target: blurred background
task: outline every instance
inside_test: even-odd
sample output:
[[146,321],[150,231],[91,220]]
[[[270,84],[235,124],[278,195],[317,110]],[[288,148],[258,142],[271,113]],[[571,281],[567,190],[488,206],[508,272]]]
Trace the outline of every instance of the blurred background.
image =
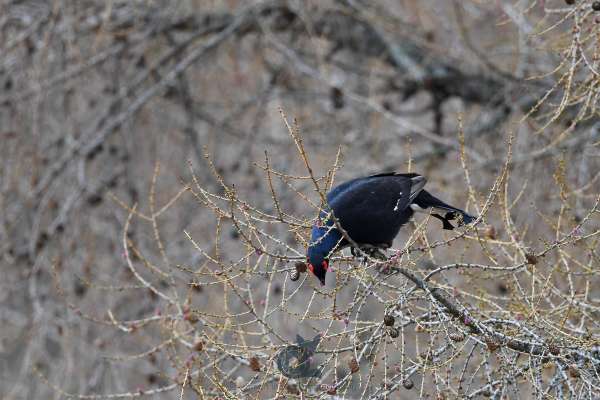
[[[405,0],[271,1],[200,0],[156,1],[0,1],[0,396],[5,399],[65,398],[68,394],[179,397],[189,357],[177,346],[194,345],[216,337],[160,319],[169,313],[189,322],[190,305],[204,319],[211,312],[228,316],[229,323],[246,308],[225,298],[214,269],[242,257],[251,273],[239,290],[256,290],[253,302],[273,301],[287,304],[269,318],[270,336],[294,342],[296,332],[308,338],[331,325],[331,309],[308,325],[300,323],[316,281],[311,275],[292,283],[287,278],[295,259],[303,258],[309,227],[320,199],[280,111],[298,131],[316,177],[336,168],[335,182],[382,171],[414,171],[428,177],[427,188],[449,203],[485,217],[470,239],[458,239],[411,263],[419,271],[458,261],[518,266],[526,252],[540,253],[585,221],[581,235],[593,235],[570,255],[552,253],[538,283],[544,288],[556,280],[555,293],[561,300],[578,296],[591,302],[578,332],[596,337],[598,279],[597,233],[600,225],[596,199],[600,190],[600,124],[598,117],[600,3],[582,0],[466,1]],[[200,188],[223,198],[215,199],[226,214],[233,187],[236,206],[245,203],[272,216],[280,205],[301,227],[255,221],[262,231],[279,239],[261,248],[283,250],[290,262],[267,260],[246,243],[243,236],[253,225],[236,226],[203,202]],[[536,288],[514,290],[522,278],[507,275],[447,276],[442,282],[479,293],[473,304],[491,297],[512,313],[526,313],[510,302]],[[222,385],[239,389],[256,372],[249,357],[245,365],[221,365]],[[341,398],[365,398],[378,395],[376,384],[355,383]],[[422,389],[389,393],[390,398],[414,398],[444,391]],[[451,238],[431,221],[426,236],[432,242]],[[381,321],[383,304],[366,305],[366,319]],[[126,264],[130,257],[156,291],[148,288]],[[537,398],[531,390],[515,395],[498,393],[498,398]],[[247,398],[275,397],[276,383],[269,395],[249,389]],[[398,237],[394,247],[401,248],[413,232],[412,227]],[[352,302],[356,292],[339,290],[340,301]],[[135,246],[125,253],[124,228]],[[404,338],[414,356],[414,331]],[[204,398],[197,390],[189,389],[183,398]],[[258,352],[262,366],[275,352]],[[579,276],[567,286],[565,269]],[[558,321],[577,317],[565,308]],[[205,381],[206,398],[218,397]],[[266,171],[280,171],[269,184]],[[238,343],[225,335],[217,343]],[[134,204],[139,212],[126,222]],[[347,316],[358,322],[360,310]],[[306,389],[306,396],[326,396]],[[500,189],[494,185],[506,170]],[[231,349],[225,354],[252,354]],[[228,375],[232,367],[246,370]],[[314,300],[326,304],[327,295]],[[327,286],[336,286],[333,274]],[[449,399],[463,396],[451,391]]]

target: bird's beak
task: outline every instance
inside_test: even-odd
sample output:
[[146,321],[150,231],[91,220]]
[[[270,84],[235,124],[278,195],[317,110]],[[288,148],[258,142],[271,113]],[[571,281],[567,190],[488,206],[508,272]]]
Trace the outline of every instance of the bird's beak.
[[325,277],[321,278],[319,278],[319,280],[322,286],[326,285],[325,284]]

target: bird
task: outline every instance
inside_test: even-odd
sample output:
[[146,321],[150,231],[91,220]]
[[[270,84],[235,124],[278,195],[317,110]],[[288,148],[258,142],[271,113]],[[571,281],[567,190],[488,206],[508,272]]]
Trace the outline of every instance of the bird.
[[356,256],[355,245],[368,254],[375,257],[385,257],[381,251],[390,248],[401,227],[409,221],[416,212],[432,209],[431,216],[440,220],[444,230],[451,230],[455,228],[449,221],[457,220],[459,226],[474,222],[476,217],[448,204],[434,196],[424,189],[427,180],[424,176],[414,173],[387,172],[356,178],[342,183],[334,187],[326,196],[327,204],[321,211],[311,230],[311,239],[307,249],[307,267],[318,279],[324,285],[330,257],[336,252],[350,245],[352,254]]

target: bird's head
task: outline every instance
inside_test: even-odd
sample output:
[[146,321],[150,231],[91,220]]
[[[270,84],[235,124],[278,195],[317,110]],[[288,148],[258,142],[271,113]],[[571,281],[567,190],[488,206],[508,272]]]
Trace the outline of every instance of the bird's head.
[[325,278],[329,265],[329,257],[336,249],[342,237],[341,233],[334,227],[332,221],[327,221],[322,224],[319,219],[312,229],[311,236],[311,241],[307,251],[307,257],[308,267],[313,274],[317,277],[323,286],[325,283]]
[[319,250],[314,247],[309,247],[307,254],[308,268],[320,281],[321,285],[325,285],[325,279],[326,275],[329,265],[329,261],[325,258],[325,254],[321,253]]

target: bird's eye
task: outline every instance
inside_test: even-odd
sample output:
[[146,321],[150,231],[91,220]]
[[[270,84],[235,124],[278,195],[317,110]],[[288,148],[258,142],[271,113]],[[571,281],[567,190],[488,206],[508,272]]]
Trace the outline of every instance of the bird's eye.
[[324,270],[328,270],[328,263],[327,261],[323,261],[322,264],[322,266]]

